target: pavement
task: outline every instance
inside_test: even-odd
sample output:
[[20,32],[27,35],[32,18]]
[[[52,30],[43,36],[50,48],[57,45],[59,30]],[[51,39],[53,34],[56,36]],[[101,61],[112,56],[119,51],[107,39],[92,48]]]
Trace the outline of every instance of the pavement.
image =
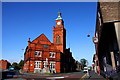
[[120,80],[120,72],[108,78],[105,78],[101,75],[99,75],[93,71],[90,71],[89,74],[91,76],[87,76],[84,78],[91,80],[97,80],[95,79],[102,80]]
[[118,73],[117,74],[110,77],[111,80],[120,80],[120,72]]
[[89,71],[89,75],[88,77],[86,73],[86,77],[85,75],[84,79],[95,80],[106,80],[106,78],[102,77],[104,76],[99,75],[93,71]]

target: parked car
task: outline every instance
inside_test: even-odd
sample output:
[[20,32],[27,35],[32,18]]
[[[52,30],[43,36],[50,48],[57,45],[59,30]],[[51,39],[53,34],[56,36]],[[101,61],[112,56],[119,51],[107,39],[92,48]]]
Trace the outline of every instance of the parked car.
[[14,67],[10,67],[8,70],[12,71],[15,70]]
[[13,71],[3,71],[2,74],[2,79],[13,78],[13,77],[15,74],[15,72]]
[[[14,69],[10,70],[9,69],[7,70],[2,71],[2,80],[12,78],[14,78],[18,76],[19,75],[20,75],[19,71],[17,70],[12,70]],[[12,80],[13,79],[11,79],[11,80]],[[16,78],[16,80],[17,80],[17,79]]]
[[88,72],[88,67],[84,67],[84,68],[83,72],[86,73]]

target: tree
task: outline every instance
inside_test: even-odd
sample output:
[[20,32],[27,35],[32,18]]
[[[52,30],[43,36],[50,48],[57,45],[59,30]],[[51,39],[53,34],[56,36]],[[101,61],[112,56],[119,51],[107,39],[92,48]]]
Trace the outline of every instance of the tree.
[[20,69],[22,69],[24,65],[24,60],[21,60],[18,65]]
[[8,62],[7,66],[7,70],[11,65],[11,64],[12,63]]
[[18,65],[18,63],[14,62],[12,64],[12,68],[13,66],[15,70],[19,70],[20,69]]
[[82,68],[83,69],[86,65],[87,60],[83,58],[83,59],[80,60],[80,61]]

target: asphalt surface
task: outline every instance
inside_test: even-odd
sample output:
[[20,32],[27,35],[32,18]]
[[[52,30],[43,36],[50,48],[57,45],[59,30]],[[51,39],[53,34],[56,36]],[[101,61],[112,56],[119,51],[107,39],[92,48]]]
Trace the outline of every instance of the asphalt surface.
[[89,74],[90,75],[85,77],[85,78],[91,80],[106,80],[106,78],[102,77],[104,76],[99,75],[93,71],[90,71]]
[[28,73],[13,75],[13,78],[8,78],[4,80],[89,80],[87,79],[92,80],[107,80],[105,78],[100,75],[96,74],[94,71],[90,71],[89,74],[89,76],[86,75],[86,73],[80,72],[76,72],[66,73],[52,74],[40,74]]
[[79,72],[74,72],[70,73],[62,73],[58,74],[46,75],[42,74],[44,75],[36,74],[31,74],[33,75],[29,74],[26,74],[26,77],[24,73],[23,77],[24,75],[24,79],[28,79],[29,80],[31,78],[36,80],[40,79],[43,80],[47,80],[45,79],[50,80],[55,80],[60,79],[58,80],[62,80],[66,79],[64,80],[69,79],[69,80],[72,79],[73,80],[73,78],[76,80],[76,79],[80,79],[85,73]]
[[21,75],[21,74],[16,75],[18,76],[14,75],[13,78],[8,78],[5,80],[80,80],[80,78],[84,75],[86,74],[82,72],[73,72],[71,73],[67,73],[53,74],[34,74],[26,73]]

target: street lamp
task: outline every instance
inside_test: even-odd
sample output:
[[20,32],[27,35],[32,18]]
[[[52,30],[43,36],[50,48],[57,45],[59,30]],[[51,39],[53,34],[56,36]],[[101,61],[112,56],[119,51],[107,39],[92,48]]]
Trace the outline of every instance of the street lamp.
[[[86,61],[86,63],[87,69],[88,69],[88,61]],[[87,70],[87,76],[89,76],[89,71]]]

